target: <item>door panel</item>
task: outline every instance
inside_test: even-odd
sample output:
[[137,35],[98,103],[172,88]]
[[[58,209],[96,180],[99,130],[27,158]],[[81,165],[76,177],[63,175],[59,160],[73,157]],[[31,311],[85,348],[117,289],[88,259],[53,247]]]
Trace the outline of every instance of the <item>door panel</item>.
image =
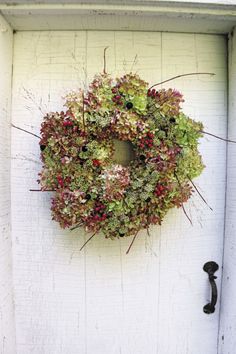
[[[197,354],[201,353],[216,354],[217,346],[219,303],[216,312],[210,316],[204,314],[202,309],[209,299],[210,294],[207,276],[201,268],[206,261],[215,260],[221,267],[224,227],[224,213],[226,154],[225,143],[209,137],[201,140],[200,148],[206,167],[203,174],[195,181],[212,208],[213,212],[204,204],[196,193],[185,207],[193,222],[192,227],[181,209],[169,212],[161,227],[152,227],[150,237],[144,232],[140,232],[129,254],[125,254],[132,238],[111,241],[97,235],[81,253],[80,248],[87,238],[82,230],[62,231],[50,218],[50,193],[29,192],[29,188],[37,188],[37,174],[40,170],[38,140],[17,130],[12,130],[12,220],[16,317],[18,354],[76,354],[80,353],[95,354]],[[15,35],[14,52],[13,103],[12,120],[14,124],[38,133],[42,119],[42,112],[61,110],[63,102],[61,98],[68,90],[87,85],[97,72],[103,69],[103,48],[109,46],[107,53],[107,69],[114,77],[132,69],[152,84],[176,75],[192,72],[214,72],[216,76],[193,76],[179,79],[162,86],[178,88],[185,96],[184,111],[194,118],[203,121],[206,131],[226,137],[226,99],[227,95],[226,46],[224,36],[190,34],[137,32],[19,32]],[[217,283],[220,290],[221,275],[219,270]]]

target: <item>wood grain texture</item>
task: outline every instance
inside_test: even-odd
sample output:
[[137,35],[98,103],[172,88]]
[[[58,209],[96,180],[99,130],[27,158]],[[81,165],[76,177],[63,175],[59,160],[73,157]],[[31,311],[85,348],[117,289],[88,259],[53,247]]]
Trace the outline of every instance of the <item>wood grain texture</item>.
[[[200,146],[206,168],[196,183],[214,210],[210,211],[196,194],[186,207],[193,221],[193,228],[181,210],[171,210],[161,227],[152,227],[150,237],[144,232],[140,232],[128,256],[124,253],[131,242],[130,238],[113,241],[105,240],[102,235],[96,236],[83,251],[78,251],[88,236],[80,230],[69,232],[61,230],[50,218],[50,194],[29,192],[29,188],[37,188],[36,179],[40,168],[38,142],[36,138],[18,131],[12,131],[12,163],[12,220],[17,340],[17,354],[169,354],[216,354],[217,340],[219,312],[209,317],[203,313],[202,308],[209,299],[209,286],[206,275],[202,269],[204,263],[212,259],[221,265],[223,240],[226,154],[226,144],[209,137],[202,139]],[[182,91],[185,97],[184,111],[193,117],[204,122],[206,130],[222,136],[226,134],[227,85],[226,80],[226,44],[223,36],[143,32],[18,32],[15,36],[14,50],[13,123],[38,134],[42,118],[42,111],[61,110],[63,102],[60,98],[67,90],[89,84],[94,74],[103,69],[103,48],[108,45],[107,64],[109,72],[116,76],[128,72],[132,68],[151,84],[182,73],[197,71],[216,72],[216,77],[194,77],[182,78],[168,85]],[[217,278],[220,285],[220,271]],[[137,62],[133,62],[137,53]]]
[[[225,232],[224,262],[223,263],[224,275],[222,283],[222,290],[221,313],[219,339],[219,354],[234,354],[236,345],[236,301],[235,303],[236,293],[235,281],[236,273],[236,223],[235,225],[236,215],[235,211],[236,203],[236,186],[235,182],[236,172],[236,150],[235,145],[229,144],[228,148],[227,169],[226,219]],[[236,122],[235,118],[236,114],[236,106],[235,102],[236,92],[236,43],[235,30],[231,36],[229,42],[229,102],[228,100],[229,108],[228,133],[229,140],[236,137]]]
[[11,215],[10,210],[11,206],[10,183],[10,142],[11,100],[11,87],[12,65],[12,52],[13,38],[12,31],[0,14],[0,78],[0,165],[0,354],[15,354],[15,332],[12,277],[12,264],[11,227]]

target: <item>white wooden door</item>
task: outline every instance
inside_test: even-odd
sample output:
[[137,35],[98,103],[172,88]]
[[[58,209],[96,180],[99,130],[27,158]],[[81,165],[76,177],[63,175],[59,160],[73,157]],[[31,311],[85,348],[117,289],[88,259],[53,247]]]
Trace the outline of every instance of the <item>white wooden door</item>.
[[[202,138],[200,147],[206,167],[201,177],[195,181],[204,196],[213,208],[213,212],[195,195],[185,207],[193,220],[192,227],[181,209],[170,211],[162,226],[152,227],[150,238],[144,231],[139,234],[129,254],[125,253],[132,239],[128,238],[114,241],[106,240],[101,236],[94,238],[83,251],[79,251],[87,236],[81,230],[72,232],[62,230],[50,218],[50,195],[46,193],[29,192],[29,188],[37,188],[37,175],[40,169],[38,139],[17,130],[12,130],[12,219],[17,348],[17,354],[217,354],[220,293],[216,312],[211,315],[204,314],[202,308],[210,299],[210,290],[206,273],[201,269],[206,261],[215,260],[221,267],[224,230],[226,147],[224,142],[208,137]],[[97,31],[65,32],[19,32],[15,34],[14,51],[13,100],[12,123],[38,134],[42,118],[42,111],[61,110],[63,102],[61,98],[68,90],[86,85],[103,66],[103,49],[108,45],[107,60],[108,71],[115,76],[128,72],[132,69],[152,84],[176,75],[191,72],[215,72],[215,76],[186,77],[169,83],[164,86],[178,88],[185,96],[184,111],[194,118],[203,121],[206,131],[225,137],[227,124],[226,113],[227,96],[226,45],[224,37],[215,35],[141,32],[101,32]],[[219,269],[217,283],[220,292],[221,273]]]

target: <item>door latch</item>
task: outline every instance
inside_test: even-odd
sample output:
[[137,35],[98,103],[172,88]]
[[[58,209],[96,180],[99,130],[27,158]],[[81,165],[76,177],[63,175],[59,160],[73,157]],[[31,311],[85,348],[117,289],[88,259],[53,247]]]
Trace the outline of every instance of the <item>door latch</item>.
[[217,278],[214,274],[219,268],[218,264],[216,262],[212,261],[211,261],[204,264],[203,269],[206,273],[208,273],[210,285],[211,285],[212,294],[211,298],[211,302],[205,305],[203,308],[204,313],[209,314],[211,314],[215,312],[215,306],[217,302],[218,293],[217,290],[217,286],[215,280]]

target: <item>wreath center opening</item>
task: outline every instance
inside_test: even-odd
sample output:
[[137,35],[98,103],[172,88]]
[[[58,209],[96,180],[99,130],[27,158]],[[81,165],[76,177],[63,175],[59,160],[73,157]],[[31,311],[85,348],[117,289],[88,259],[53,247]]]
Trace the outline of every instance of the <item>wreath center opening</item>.
[[116,139],[113,139],[114,147],[114,152],[112,160],[116,163],[121,165],[124,166],[128,166],[133,159],[135,158],[135,154],[132,143],[129,141],[124,141]]

